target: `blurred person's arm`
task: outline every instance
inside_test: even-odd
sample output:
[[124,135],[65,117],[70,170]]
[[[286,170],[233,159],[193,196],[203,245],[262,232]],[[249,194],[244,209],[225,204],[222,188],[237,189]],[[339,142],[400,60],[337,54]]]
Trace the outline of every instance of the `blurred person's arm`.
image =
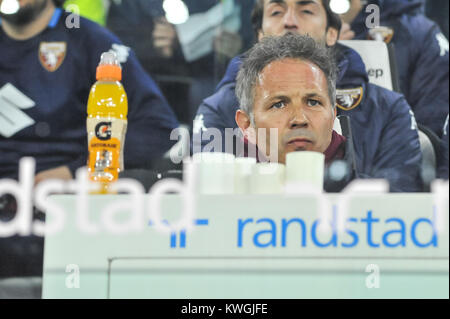
[[355,36],[355,32],[351,30],[351,26],[348,23],[344,22],[343,22],[339,36],[339,40],[352,40]]
[[36,185],[45,180],[54,179],[69,180],[73,179],[73,176],[68,166],[61,166],[59,167],[39,172],[35,177],[35,185]]
[[[228,36],[224,31],[228,33],[238,35],[239,30],[241,25],[239,8],[235,6],[233,1],[225,1],[216,4],[205,12],[192,14],[186,22],[182,24],[175,25],[180,45],[186,61],[192,62],[210,54],[215,50],[215,39]],[[230,47],[235,44],[227,46]]]
[[350,3],[350,8],[348,12],[340,16],[342,20],[342,27],[340,33],[339,39],[342,40],[351,40],[355,37],[355,33],[351,30],[351,26],[350,25],[356,17],[360,13],[362,9],[362,5],[361,0],[352,0]]
[[154,24],[154,28],[152,36],[153,40],[153,45],[156,50],[162,57],[169,58],[173,58],[175,48],[178,40],[176,30],[174,26],[167,21],[165,17],[161,17],[157,19],[156,18]]

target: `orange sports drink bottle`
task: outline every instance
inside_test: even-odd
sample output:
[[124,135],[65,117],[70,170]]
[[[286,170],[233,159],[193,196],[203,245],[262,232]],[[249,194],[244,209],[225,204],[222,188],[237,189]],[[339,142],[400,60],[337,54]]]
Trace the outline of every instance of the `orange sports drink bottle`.
[[88,115],[87,120],[88,149],[89,153],[88,162],[88,173],[91,181],[100,183],[100,194],[109,194],[110,184],[118,179],[119,172],[123,170],[124,165],[123,154],[127,122],[128,105],[127,96],[123,86],[120,81],[122,77],[122,70],[115,53],[111,51],[102,54],[96,75],[97,82],[92,87],[89,95],[87,111]]

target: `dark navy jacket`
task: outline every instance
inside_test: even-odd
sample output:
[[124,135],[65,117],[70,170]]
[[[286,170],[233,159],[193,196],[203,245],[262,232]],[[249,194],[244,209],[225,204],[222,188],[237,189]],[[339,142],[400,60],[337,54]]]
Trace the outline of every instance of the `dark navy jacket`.
[[[426,18],[421,12],[421,1],[413,0],[372,0],[368,2],[380,6],[380,25],[392,28],[394,32],[392,42],[395,46],[400,85],[402,91],[415,114],[417,121],[433,130],[438,136],[442,136],[442,129],[446,117],[449,111],[449,59],[448,42],[436,23]],[[364,7],[351,26],[356,35],[356,39],[366,39],[368,30],[365,23],[366,18],[369,13],[365,13]]]
[[[0,178],[11,177],[16,179],[19,159],[25,156],[32,156],[37,160],[36,172],[67,164],[73,173],[77,168],[86,165],[87,157],[86,112],[90,88],[95,82],[96,69],[102,52],[109,51],[114,44],[120,44],[119,40],[107,30],[88,20],[81,18],[80,28],[67,28],[65,22],[68,14],[56,8],[53,18],[45,30],[30,40],[16,41],[10,38],[0,29],[0,88],[9,83],[36,102],[36,106],[23,111],[37,123],[25,128],[9,138],[0,135]],[[128,126],[124,151],[125,168],[145,168],[151,160],[156,159],[164,154],[174,142],[169,139],[171,130],[179,125],[175,116],[154,82],[143,70],[132,51],[130,51],[126,62],[122,63],[123,75],[123,84],[127,93],[129,105]],[[41,64],[39,58],[40,44],[44,42],[65,42],[67,47],[65,57],[60,67],[54,72],[47,71]]]
[[[360,57],[354,50],[337,44],[338,58],[340,73],[338,83],[339,89],[362,87],[364,92],[360,105],[348,112],[338,108],[338,115],[345,115],[350,116],[356,157],[356,164],[357,178],[387,178],[390,182],[392,191],[412,192],[421,190],[422,182],[420,177],[421,153],[416,124],[410,108],[403,96],[399,94],[368,83],[368,78],[365,70],[365,66]],[[194,126],[194,130],[197,140],[201,140],[203,147],[209,144],[210,140],[202,140],[198,133],[208,134],[208,128],[216,128],[223,132],[227,128],[236,128],[235,114],[239,107],[238,101],[235,95],[235,81],[242,60],[238,57],[231,61],[225,77],[219,85],[214,95],[206,99],[199,108]]]
[[446,121],[442,132],[443,136],[441,142],[441,156],[438,157],[438,163],[437,177],[443,179],[448,180],[449,178],[449,116],[447,115]]

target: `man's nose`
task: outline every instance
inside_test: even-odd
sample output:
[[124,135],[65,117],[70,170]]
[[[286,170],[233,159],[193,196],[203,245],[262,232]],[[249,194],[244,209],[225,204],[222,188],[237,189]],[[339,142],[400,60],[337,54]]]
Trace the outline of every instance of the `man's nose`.
[[294,10],[290,8],[289,8],[286,13],[284,17],[284,28],[288,30],[296,30],[299,28],[298,21],[297,17]]
[[309,123],[309,120],[307,115],[304,111],[302,107],[296,107],[292,113],[291,116],[290,123],[290,127],[291,129],[304,128],[308,127]]

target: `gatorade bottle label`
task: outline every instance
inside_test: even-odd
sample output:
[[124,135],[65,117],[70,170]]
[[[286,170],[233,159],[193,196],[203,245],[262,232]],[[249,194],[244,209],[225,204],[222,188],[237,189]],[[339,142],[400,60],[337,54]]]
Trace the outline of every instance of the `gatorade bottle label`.
[[88,166],[91,179],[95,181],[108,182],[117,180],[120,171],[123,170],[123,151],[125,138],[125,134],[127,126],[127,121],[113,118],[87,118],[88,143],[89,153]]

